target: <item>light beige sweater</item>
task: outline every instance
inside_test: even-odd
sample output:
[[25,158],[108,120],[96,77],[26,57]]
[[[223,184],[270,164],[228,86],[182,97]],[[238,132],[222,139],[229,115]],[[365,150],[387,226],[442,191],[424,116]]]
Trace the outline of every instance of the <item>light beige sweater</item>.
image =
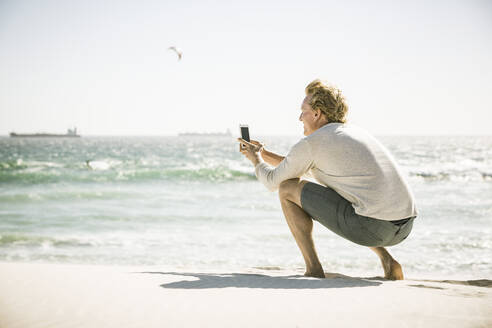
[[387,149],[371,135],[362,129],[350,124],[330,123],[317,130],[294,145],[285,158],[275,169],[262,161],[255,168],[257,178],[271,191],[277,190],[281,182],[288,179],[310,175],[320,184],[332,188],[343,197],[351,202],[357,214],[384,220],[399,220],[417,215],[414,198],[408,185],[397,167],[395,161]]

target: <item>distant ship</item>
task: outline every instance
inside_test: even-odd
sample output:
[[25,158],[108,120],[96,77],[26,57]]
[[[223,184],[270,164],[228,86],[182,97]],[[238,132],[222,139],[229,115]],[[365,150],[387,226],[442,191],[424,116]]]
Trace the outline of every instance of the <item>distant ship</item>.
[[77,134],[77,128],[73,128],[75,129],[68,129],[66,134],[60,134],[42,133],[24,134],[20,134],[13,132],[10,133],[10,137],[57,137],[55,138],[63,137],[67,137],[76,138],[81,136]]
[[232,137],[232,135],[229,129],[227,129],[227,131],[223,133],[217,132],[205,133],[189,132],[183,133],[179,133],[178,136],[186,136],[184,137],[191,136],[196,136],[215,137]]

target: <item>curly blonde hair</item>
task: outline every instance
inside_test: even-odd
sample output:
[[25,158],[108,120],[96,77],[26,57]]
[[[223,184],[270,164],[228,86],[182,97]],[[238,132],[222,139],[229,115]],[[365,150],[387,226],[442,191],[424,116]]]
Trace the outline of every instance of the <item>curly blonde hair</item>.
[[319,109],[330,123],[338,122],[339,123],[345,123],[348,110],[348,107],[344,97],[339,89],[331,85],[325,83],[318,79],[317,79],[308,84],[305,90],[306,95],[311,97],[309,103],[310,106],[315,110]]

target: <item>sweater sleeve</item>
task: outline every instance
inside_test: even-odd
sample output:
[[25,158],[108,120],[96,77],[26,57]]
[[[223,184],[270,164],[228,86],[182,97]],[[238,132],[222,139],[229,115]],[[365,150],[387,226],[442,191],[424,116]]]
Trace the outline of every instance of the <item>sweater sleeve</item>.
[[284,159],[278,166],[274,168],[263,162],[256,165],[255,170],[257,178],[261,182],[271,191],[276,191],[279,187],[280,183],[286,180],[300,177],[307,172],[308,172],[312,165],[312,159],[310,145],[304,138],[295,144]]

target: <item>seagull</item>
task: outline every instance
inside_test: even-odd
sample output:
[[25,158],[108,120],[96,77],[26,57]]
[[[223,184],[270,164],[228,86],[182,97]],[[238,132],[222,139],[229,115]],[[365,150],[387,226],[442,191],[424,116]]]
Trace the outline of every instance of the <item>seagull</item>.
[[169,50],[173,50],[178,56],[178,61],[181,60],[182,56],[182,50],[178,48],[174,47],[176,46],[172,46],[167,49]]

